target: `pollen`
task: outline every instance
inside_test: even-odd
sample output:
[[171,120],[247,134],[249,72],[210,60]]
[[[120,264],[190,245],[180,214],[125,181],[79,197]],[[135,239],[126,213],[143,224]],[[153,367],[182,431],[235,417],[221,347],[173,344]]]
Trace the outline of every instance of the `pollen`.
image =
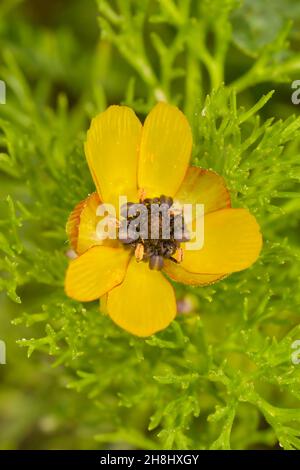
[[181,210],[175,206],[172,198],[164,195],[153,198],[144,198],[144,193],[140,192],[140,200],[138,204],[129,202],[122,207],[121,212],[122,219],[120,223],[119,234],[119,239],[125,246],[134,251],[135,258],[139,262],[143,261],[149,263],[150,270],[162,270],[166,258],[176,263],[180,263],[183,259],[183,251],[180,246],[182,242],[188,241],[189,237],[184,222],[184,218]]
[[138,243],[135,249],[135,257],[138,262],[143,260],[144,254],[144,244],[142,243]]
[[174,255],[174,259],[178,262],[176,263],[181,263],[183,260],[183,250],[182,248],[178,248],[175,253]]

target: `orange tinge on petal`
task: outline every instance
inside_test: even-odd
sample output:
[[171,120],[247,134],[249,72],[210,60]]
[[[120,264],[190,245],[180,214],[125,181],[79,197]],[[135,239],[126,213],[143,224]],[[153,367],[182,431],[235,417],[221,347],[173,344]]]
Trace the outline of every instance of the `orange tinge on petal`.
[[182,184],[174,199],[181,204],[204,204],[204,213],[207,214],[214,211],[228,207],[231,205],[230,196],[229,192],[226,186],[225,180],[219,175],[211,170],[208,170],[192,166],[189,166]]
[[[225,180],[219,175],[211,170],[208,170],[192,166],[190,166],[187,171],[181,187],[174,197],[175,204],[185,205],[192,210],[185,219],[185,225],[190,235],[195,230],[196,224],[196,220],[200,221],[204,215],[221,209],[228,208],[231,206],[230,194],[226,186]],[[196,209],[196,205],[201,205],[199,213]]]
[[87,198],[77,204],[71,213],[68,219],[66,226],[66,232],[68,236],[71,247],[77,252],[77,246],[79,229],[80,219],[81,213],[87,202]]
[[165,273],[171,279],[176,282],[188,285],[199,286],[207,286],[212,284],[226,277],[226,274],[208,274],[194,273],[190,272],[183,268],[181,264],[176,264],[169,260],[165,260],[163,269]]
[[69,217],[66,227],[67,234],[71,245],[77,254],[81,254],[91,247],[96,245],[117,246],[119,241],[111,239],[106,239],[99,237],[99,226],[97,229],[98,223],[106,216],[97,216],[97,209],[102,203],[97,193],[93,193],[84,200],[79,203],[72,212]]

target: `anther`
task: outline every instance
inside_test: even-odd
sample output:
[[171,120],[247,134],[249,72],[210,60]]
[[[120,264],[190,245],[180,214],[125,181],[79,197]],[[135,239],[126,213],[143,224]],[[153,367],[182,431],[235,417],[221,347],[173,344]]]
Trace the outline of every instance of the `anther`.
[[[183,251],[180,247],[180,243],[187,240],[189,236],[187,233],[181,208],[181,206],[175,205],[172,198],[164,195],[152,198],[146,198],[146,191],[140,188],[139,192],[140,204],[127,203],[122,209],[122,214],[124,218],[121,222],[119,229],[119,238],[122,243],[133,251],[137,262],[143,261],[148,263],[151,270],[162,270],[164,263],[164,259],[168,259],[176,263],[180,263],[183,258]],[[167,219],[168,223],[168,231],[167,236],[164,230]],[[155,215],[158,208],[158,217],[153,217],[153,211]]]
[[135,257],[138,262],[142,261],[144,256],[144,245],[142,243],[138,243],[135,249]]
[[138,197],[141,202],[144,202],[146,195],[146,190],[142,188],[140,188],[138,192]]
[[177,263],[181,263],[183,260],[183,250],[182,248],[178,248],[175,253],[174,255],[174,259],[175,259]]

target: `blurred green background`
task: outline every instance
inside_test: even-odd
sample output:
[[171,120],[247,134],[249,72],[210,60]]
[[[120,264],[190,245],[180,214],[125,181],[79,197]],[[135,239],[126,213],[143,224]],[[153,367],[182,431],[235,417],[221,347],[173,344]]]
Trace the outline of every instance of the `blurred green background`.
[[[287,124],[271,132],[280,153],[258,155],[257,172],[254,156],[250,165],[235,163],[233,150],[224,164],[216,158],[226,140],[226,126],[215,136],[213,126],[230,115],[234,126],[239,124],[232,116],[234,107],[227,107],[227,94],[236,88],[239,106],[249,109],[266,93],[275,89],[274,97],[259,111],[262,125],[271,117],[286,119],[300,110],[291,103],[291,81],[300,77],[300,5],[298,1],[268,0],[222,1],[119,1],[113,2],[69,0],[2,0],[0,6],[0,78],[7,84],[7,103],[0,106],[0,183],[2,243],[0,272],[2,293],[0,299],[0,336],[7,344],[7,365],[0,365],[0,449],[88,449],[106,447],[131,448],[203,448],[228,446],[233,418],[232,397],[224,399],[227,382],[211,376],[217,366],[227,374],[223,359],[228,353],[230,388],[235,389],[235,378],[252,371],[251,361],[257,362],[267,377],[282,377],[257,386],[256,390],[268,404],[258,406],[252,396],[241,393],[232,443],[233,448],[277,448],[281,437],[285,448],[299,446],[299,369],[294,373],[289,362],[289,350],[293,335],[284,343],[270,345],[274,336],[280,342],[299,322],[299,140],[298,125]],[[175,102],[185,111],[192,124],[196,141],[195,157],[202,153],[204,165],[213,167],[226,178],[236,204],[249,206],[264,226],[266,239],[275,245],[275,253],[267,252],[262,265],[219,286],[196,291],[178,287],[178,300],[191,298],[196,315],[181,320],[168,332],[148,344],[121,333],[93,307],[89,317],[71,302],[65,306],[62,285],[67,249],[64,225],[69,212],[93,187],[83,156],[82,143],[91,117],[111,103],[128,103],[142,117],[160,97]],[[197,122],[207,95],[224,84],[226,90],[213,99],[211,128]],[[229,318],[236,332],[252,331],[242,348],[224,338]],[[158,379],[158,386],[151,377],[177,368],[181,369],[182,379]],[[228,148],[238,148],[238,140],[248,138],[252,116],[248,125],[228,143]],[[278,422],[272,422],[272,407],[293,409],[287,417],[280,411],[273,412]],[[287,154],[281,168],[276,164],[285,145]],[[250,301],[248,325],[240,323]],[[207,422],[214,409],[220,416]],[[198,312],[209,313],[198,323]],[[195,383],[194,365],[201,378]],[[118,367],[127,369],[127,377],[122,376]],[[211,369],[204,369],[210,360],[215,361]],[[297,430],[289,433],[290,420]],[[277,215],[286,209],[286,220]],[[48,310],[43,306],[55,298]],[[59,323],[64,314],[69,322]],[[31,354],[22,346],[22,337]],[[21,241],[15,233],[20,227]],[[263,209],[270,202],[272,210]],[[164,415],[165,409],[174,419]],[[13,210],[11,200],[17,201]]]

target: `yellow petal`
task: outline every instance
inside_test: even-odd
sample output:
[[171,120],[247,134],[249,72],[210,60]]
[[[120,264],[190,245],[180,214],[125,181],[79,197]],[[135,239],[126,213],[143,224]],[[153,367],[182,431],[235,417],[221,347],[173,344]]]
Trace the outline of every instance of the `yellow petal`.
[[199,285],[204,286],[212,284],[224,278],[227,275],[221,274],[202,274],[194,273],[190,272],[183,268],[181,264],[177,264],[168,260],[164,260],[164,266],[163,270],[173,281],[189,285]]
[[142,125],[135,114],[130,108],[123,106],[110,106],[105,112],[101,113],[93,119],[87,135],[87,141],[85,145],[85,150],[88,163],[98,192],[104,202],[117,205],[119,195],[126,195],[129,200],[136,199],[137,191],[137,173],[138,151],[140,142]]
[[101,201],[97,193],[93,193],[87,198],[79,203],[72,212],[69,217],[66,227],[67,232],[71,246],[75,250],[77,254],[82,254],[88,249],[96,245],[103,245],[116,247],[118,244],[118,240],[102,239],[99,236],[99,228],[98,223],[104,218],[97,215],[97,208],[101,205]]
[[205,273],[209,274],[222,273],[229,273],[239,271],[245,269],[254,263],[257,259],[261,250],[262,244],[262,238],[259,226],[255,218],[245,209],[224,209],[207,214],[204,218],[204,245],[202,249],[198,250],[185,250],[182,267],[188,271],[195,273]]
[[186,174],[183,182],[174,199],[182,204],[204,204],[204,214],[228,207],[231,205],[229,192],[226,187],[224,179],[216,173],[212,171],[190,166]]
[[77,252],[78,235],[79,229],[80,220],[80,216],[84,207],[86,203],[87,199],[85,199],[76,205],[69,217],[66,226],[66,232],[68,236],[70,244],[75,251]]
[[[107,212],[105,212],[103,216],[97,216],[97,209],[102,204],[96,192],[90,198],[88,202],[83,209],[81,213],[78,234],[77,253],[81,254],[83,253],[92,246],[98,245],[102,245],[114,247],[120,247],[120,243],[117,239],[103,238],[104,236],[103,231],[108,230],[107,225],[107,221],[101,228],[98,222],[105,221],[107,216]],[[102,231],[102,238],[100,235],[101,229]],[[117,224],[117,219],[115,222],[110,222]]]
[[179,109],[165,103],[158,103],[150,113],[147,118],[143,128],[141,146],[138,170],[138,180],[139,188],[144,189],[147,197],[158,196],[162,194],[169,196],[174,196],[183,181],[191,155],[192,143],[192,133],[188,121]]
[[100,199],[97,193],[93,193],[87,200],[80,215],[80,222],[78,230],[77,253],[82,254],[83,253],[92,246],[97,245],[103,244],[103,241],[98,239],[96,235],[96,231],[97,223],[99,219],[96,214],[98,207],[101,203]]
[[130,256],[130,253],[122,248],[118,249],[110,247],[100,246],[94,246],[76,259],[71,262],[66,273],[65,286],[66,294],[70,297],[79,301],[91,301],[99,298],[123,281],[126,271]]
[[146,263],[139,263],[133,258],[130,263],[123,283],[108,293],[107,312],[115,323],[127,331],[135,335],[142,337],[147,337],[167,327],[175,317],[176,313],[176,303],[174,291],[171,285],[165,278],[161,272],[155,271],[151,271]]

